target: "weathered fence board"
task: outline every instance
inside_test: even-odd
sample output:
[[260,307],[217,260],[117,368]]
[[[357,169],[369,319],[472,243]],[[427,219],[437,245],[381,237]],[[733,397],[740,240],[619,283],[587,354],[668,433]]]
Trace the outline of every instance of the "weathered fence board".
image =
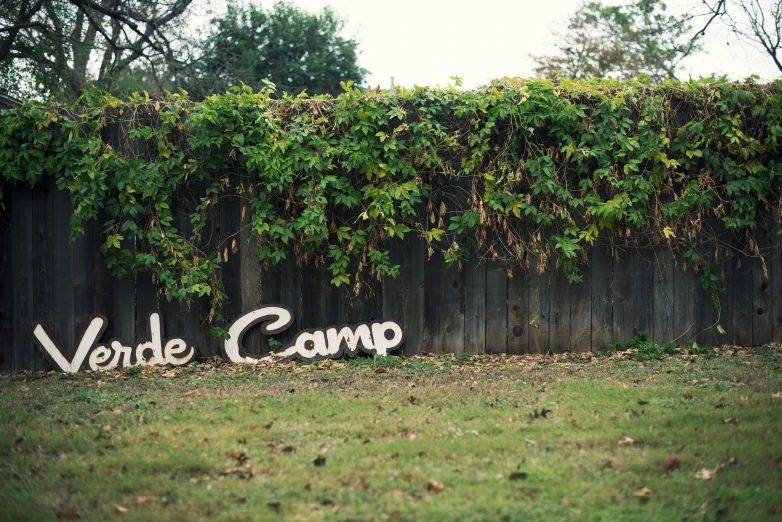
[[563,352],[569,350],[570,338],[571,312],[570,308],[571,300],[570,286],[565,273],[557,268],[557,255],[551,257],[549,274],[550,276],[550,310],[551,322],[549,338],[549,350],[556,352]]
[[[739,258],[733,259],[733,273],[732,277],[733,297],[733,342],[738,345],[742,345],[747,346],[752,344],[752,319],[753,289],[752,261],[747,259]],[[699,300],[696,296],[696,304]]]
[[529,352],[538,354],[547,352],[549,344],[550,324],[550,307],[549,272],[547,263],[540,271],[538,265],[540,260],[532,260],[531,265],[531,279],[529,289],[529,296],[530,332],[530,341]]
[[591,345],[593,351],[603,350],[612,342],[613,336],[612,298],[613,260],[611,253],[607,247],[601,245],[592,248],[592,302],[591,306],[592,316],[592,338]]
[[495,262],[486,262],[486,288],[485,311],[476,310],[479,316],[485,317],[485,341],[486,353],[498,354],[507,352],[508,338],[508,283],[507,268],[505,263]]
[[582,281],[574,284],[570,286],[571,296],[571,316],[570,343],[571,351],[578,352],[588,352],[592,350],[592,306],[591,302],[592,298],[592,252],[590,251],[589,259],[586,265],[581,269]]
[[673,310],[674,306],[673,297],[673,258],[670,250],[662,248],[655,249],[654,292],[654,325],[653,338],[656,340],[664,340],[666,342],[674,338],[673,331]]
[[[307,259],[292,253],[278,266],[260,264],[245,198],[221,198],[201,234],[205,253],[222,257],[220,272],[227,298],[222,310],[226,321],[261,304],[283,303],[295,312],[291,330],[275,336],[280,343],[290,341],[299,329],[386,319],[399,320],[406,328],[405,355],[426,352],[514,354],[602,350],[610,343],[627,341],[638,331],[645,331],[658,342],[698,340],[701,344],[724,343],[755,345],[782,339],[782,276],[782,254],[773,242],[774,223],[759,238],[763,259],[727,258],[733,238],[725,232],[720,237],[723,253],[703,252],[709,261],[717,260],[719,276],[728,289],[720,295],[722,335],[716,331],[714,316],[692,266],[665,249],[635,250],[631,244],[593,247],[582,270],[583,282],[571,284],[557,267],[556,253],[549,257],[541,272],[533,255],[528,269],[474,258],[460,269],[445,265],[441,251],[435,250],[428,261],[427,242],[413,234],[387,244],[393,264],[400,265],[399,277],[380,280],[365,269],[360,296],[354,295],[355,278],[349,288],[332,286],[326,259]],[[41,319],[49,323],[69,358],[88,320],[95,312],[105,315],[110,322],[102,341],[117,337],[129,342],[146,336],[146,314],[155,307],[162,309],[165,331],[196,340],[202,359],[219,354],[219,342],[210,336],[210,298],[204,297],[187,304],[169,301],[148,272],[120,280],[110,276],[100,247],[105,238],[95,222],[85,223],[85,234],[74,242],[68,240],[71,205],[67,194],[50,183],[34,190],[22,186],[9,191],[0,220],[0,276],[4,282],[0,296],[0,332],[4,340],[0,362],[1,370],[49,368],[32,344],[30,332],[33,320]],[[180,193],[172,204],[177,227],[189,235],[193,228],[189,217],[203,192]],[[243,339],[247,353],[262,355],[273,349],[268,338],[255,329]]]
[[[14,296],[12,248],[11,211],[12,201],[7,197],[5,212],[0,213],[0,281],[3,281],[0,285],[0,339],[3,339],[3,345],[7,347],[14,347],[14,315],[13,304]],[[0,349],[0,371],[5,372],[11,371],[15,368],[13,356],[13,349]]]
[[520,354],[527,353],[529,346],[530,333],[529,316],[529,304],[528,299],[530,280],[531,280],[529,272],[517,268],[511,272],[513,277],[508,280],[508,343],[507,352],[510,354]]
[[645,332],[651,337],[654,331],[654,268],[654,253],[646,249],[636,249],[634,253],[634,259],[633,272],[634,276],[633,291],[633,334],[640,332]]
[[[753,311],[752,315],[753,325],[753,344],[759,345],[771,342],[772,338],[772,274],[768,262],[762,258],[753,258]],[[763,222],[756,235],[761,253],[767,250],[772,246],[772,240],[768,226]]]
[[688,265],[683,259],[677,257],[673,259],[676,264],[673,275],[674,284],[673,301],[673,334],[672,339],[681,344],[687,343],[694,338],[693,326],[694,322],[694,274],[692,266]]
[[[13,297],[14,323],[13,354],[14,368],[21,369],[34,369],[35,352],[32,345],[30,335],[34,318],[34,313],[32,300],[34,291],[34,274],[31,269],[33,265],[33,245],[34,241],[33,228],[33,191],[28,187],[22,187],[13,190],[10,195],[13,200],[11,217],[12,239],[13,273],[11,279],[14,291]],[[3,349],[7,349],[4,344]]]
[[488,314],[484,312],[487,310],[487,263],[481,263],[477,256],[472,256],[465,266],[465,319],[464,342],[465,351],[470,354],[478,354],[488,352],[493,353],[497,346],[487,345],[487,337],[489,333],[487,328]]
[[613,337],[615,342],[627,342],[633,337],[633,273],[634,251],[623,246],[616,249],[614,255],[613,280]]

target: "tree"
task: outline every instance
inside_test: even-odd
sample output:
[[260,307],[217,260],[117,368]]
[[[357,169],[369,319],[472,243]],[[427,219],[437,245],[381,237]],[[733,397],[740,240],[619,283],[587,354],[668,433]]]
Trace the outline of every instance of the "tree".
[[127,70],[140,60],[153,60],[163,58],[170,63],[178,62],[176,25],[184,15],[193,0],[22,0],[18,2],[0,2],[0,89],[23,97],[48,95],[64,101],[73,101],[90,80],[107,89],[112,87],[112,78]]
[[782,0],[763,1],[759,0],[737,0],[733,3],[726,0],[703,0],[704,14],[707,19],[696,36],[702,36],[713,22],[719,18],[735,36],[768,54],[778,69],[782,73],[782,56],[780,56],[780,46],[782,42]]
[[191,66],[178,74],[176,80],[196,100],[211,94],[224,92],[231,86],[241,82],[257,89],[263,86],[263,79],[275,83],[278,90],[296,94],[306,89],[309,94],[334,94],[342,91],[338,82],[352,80],[357,84],[362,81],[367,71],[357,65],[358,47],[357,41],[340,36],[344,23],[331,9],[326,8],[316,15],[307,13],[286,2],[278,2],[267,12],[252,5],[242,6],[231,3],[224,17],[213,20],[213,30],[199,43],[200,57],[192,62]]
[[667,7],[663,0],[637,0],[628,6],[606,6],[599,2],[586,3],[570,17],[565,34],[559,34],[558,52],[552,55],[532,56],[537,63],[535,70],[538,75],[552,78],[558,75],[574,78],[584,78],[612,76],[617,79],[635,78],[642,74],[648,75],[654,82],[676,77],[676,69],[684,58],[700,50],[697,39],[691,38],[690,15],[680,18],[666,15]]

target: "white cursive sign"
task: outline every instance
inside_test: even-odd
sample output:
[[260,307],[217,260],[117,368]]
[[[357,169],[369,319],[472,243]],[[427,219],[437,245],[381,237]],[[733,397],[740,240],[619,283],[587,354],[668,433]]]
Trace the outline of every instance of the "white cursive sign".
[[[284,305],[267,305],[242,315],[233,321],[228,329],[228,336],[221,345],[222,356],[227,362],[253,364],[260,362],[276,362],[298,358],[305,360],[340,357],[344,354],[354,354],[360,351],[385,356],[402,345],[405,337],[402,327],[394,321],[383,321],[312,329],[299,332],[291,343],[280,350],[258,358],[248,355],[242,347],[242,340],[246,332],[259,323],[263,334],[272,335],[285,331],[293,322],[293,311]],[[48,327],[43,322],[35,322],[32,333],[34,342],[52,364],[67,373],[76,373],[87,359],[90,370],[108,370],[120,367],[165,365],[181,366],[192,362],[196,355],[196,345],[181,337],[165,338],[160,311],[149,312],[147,319],[147,340],[142,340],[134,346],[124,344],[120,339],[112,339],[106,344],[96,344],[106,329],[109,321],[103,316],[97,315],[92,318],[81,337],[72,360],[68,361]]]

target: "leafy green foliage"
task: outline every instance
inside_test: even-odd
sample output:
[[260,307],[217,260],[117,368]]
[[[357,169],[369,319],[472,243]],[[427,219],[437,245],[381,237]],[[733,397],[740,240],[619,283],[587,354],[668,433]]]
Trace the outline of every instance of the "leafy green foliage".
[[[718,310],[722,260],[739,253],[760,258],[766,254],[753,238],[767,209],[778,209],[781,170],[778,158],[782,129],[782,91],[779,85],[665,82],[652,87],[638,82],[521,80],[508,78],[476,91],[421,88],[362,93],[345,81],[338,97],[281,96],[268,84],[257,93],[245,85],[195,104],[180,94],[156,100],[136,95],[124,101],[98,91],[88,91],[74,107],[30,103],[0,116],[0,190],[53,176],[73,200],[72,234],[79,236],[87,219],[100,219],[108,267],[118,276],[150,270],[169,299],[211,298],[219,336],[222,290],[218,268],[236,248],[233,244],[210,245],[210,221],[219,200],[230,196],[243,202],[252,247],[264,263],[277,264],[288,258],[328,267],[333,284],[359,294],[371,278],[395,277],[400,267],[391,263],[388,245],[412,234],[427,242],[428,252],[456,265],[475,255],[507,262],[510,267],[546,266],[549,258],[576,283],[590,247],[669,249],[697,275],[710,303]],[[195,192],[187,228],[176,224],[176,200]],[[107,141],[107,125],[126,131],[119,143]],[[717,229],[735,236],[730,248]]]
[[651,340],[646,332],[640,331],[629,341],[621,343],[608,344],[608,353],[612,354],[616,352],[630,350],[632,354],[632,358],[643,361],[656,360],[660,360],[678,353],[684,353],[688,355],[707,355],[714,356],[714,352],[712,348],[700,345],[694,340],[683,346],[677,346],[674,342],[670,342],[662,344],[657,343]]
[[198,43],[200,57],[187,66],[178,76],[178,84],[186,90],[194,100],[224,92],[233,85],[244,83],[257,90],[264,86],[264,80],[274,83],[280,91],[297,94],[305,90],[311,94],[336,94],[341,92],[339,82],[350,80],[360,84],[367,71],[358,66],[358,46],[356,41],[340,36],[344,23],[330,8],[326,8],[316,15],[310,14],[289,3],[279,2],[267,11],[251,4],[245,6],[229,3],[227,11],[222,17],[214,20],[211,32]]
[[605,5],[600,2],[586,2],[571,16],[565,33],[558,35],[557,53],[553,55],[535,56],[537,74],[547,77],[554,78],[560,75],[572,78],[586,78],[611,76],[618,79],[635,79],[645,82],[676,78],[676,70],[681,60],[701,49],[697,42],[698,34],[693,37],[689,23],[693,18],[692,14],[677,17],[669,14],[665,2],[661,0],[636,0],[626,5]]
[[653,360],[659,360],[674,354],[676,349],[675,343],[669,342],[661,345],[651,340],[646,332],[640,331],[629,341],[621,343],[608,344],[609,351],[613,352],[618,351],[634,350],[634,357],[642,361]]

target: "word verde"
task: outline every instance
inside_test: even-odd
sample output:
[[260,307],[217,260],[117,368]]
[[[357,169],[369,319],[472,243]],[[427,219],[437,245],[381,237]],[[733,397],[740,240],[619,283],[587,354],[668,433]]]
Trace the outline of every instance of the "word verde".
[[[246,331],[258,324],[265,335],[272,335],[285,331],[293,322],[293,313],[288,307],[281,305],[269,305],[249,312],[234,320],[228,328],[228,337],[222,342],[221,353],[226,362],[253,364],[261,362],[277,362],[298,358],[305,360],[340,357],[344,354],[354,354],[360,351],[384,356],[403,345],[405,335],[402,327],[394,321],[384,321],[310,329],[299,332],[291,343],[280,350],[258,358],[248,355],[242,347],[241,343]],[[108,321],[103,315],[97,315],[92,318],[81,336],[72,360],[68,361],[47,325],[39,321],[33,327],[33,340],[48,360],[65,373],[77,373],[86,359],[91,370],[109,370],[120,367],[165,365],[182,366],[192,362],[197,352],[196,345],[182,337],[165,338],[160,311],[151,311],[147,319],[147,340],[142,340],[133,346],[115,338],[104,344],[96,344],[106,329]]]

